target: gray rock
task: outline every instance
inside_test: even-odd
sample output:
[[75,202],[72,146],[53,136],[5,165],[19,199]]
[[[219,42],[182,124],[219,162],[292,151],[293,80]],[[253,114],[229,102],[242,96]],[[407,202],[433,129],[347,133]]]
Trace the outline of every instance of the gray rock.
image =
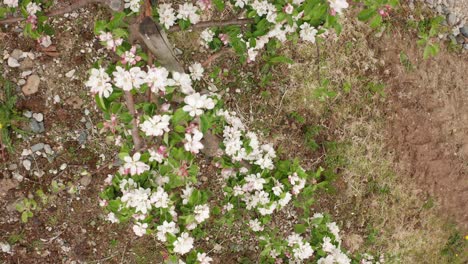
[[92,179],[90,175],[88,175],[84,176],[84,177],[80,179],[80,183],[81,185],[86,187],[87,186],[91,183]]
[[12,57],[17,60],[19,60],[22,55],[23,55],[23,51],[22,51],[18,49],[14,49],[10,55]]
[[464,44],[463,47],[465,50],[468,50],[468,43],[466,44]]
[[38,122],[34,119],[30,119],[30,127],[32,131],[32,132],[37,133],[43,133],[45,131],[44,124],[43,122]]
[[36,144],[31,147],[31,151],[34,152],[42,150],[44,147],[44,143],[38,143]]
[[92,127],[91,121],[90,123],[89,121],[85,123],[85,125],[87,129],[91,129]]
[[80,132],[78,139],[79,144],[82,145],[86,143],[88,135],[87,136],[86,130],[85,132],[84,130]]
[[464,37],[468,38],[468,25],[466,25],[460,28],[460,32]]
[[45,144],[44,147],[44,151],[45,149],[46,154],[51,155],[54,153],[49,144]]
[[447,16],[447,21],[450,26],[452,26],[456,24],[457,20],[457,18],[455,14],[453,13],[449,13]]

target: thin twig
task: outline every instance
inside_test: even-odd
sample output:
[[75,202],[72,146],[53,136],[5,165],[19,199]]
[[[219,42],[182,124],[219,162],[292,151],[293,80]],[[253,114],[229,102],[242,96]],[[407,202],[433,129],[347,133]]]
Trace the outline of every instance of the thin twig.
[[317,56],[316,60],[317,68],[317,76],[318,80],[320,86],[321,85],[321,81],[320,68],[320,48],[318,43],[316,40],[315,45],[316,43]]
[[[219,20],[207,21],[201,22],[191,26],[190,29],[202,29],[210,27],[219,27],[233,25],[244,25],[253,23],[254,21],[253,19],[249,19],[245,18],[243,19]],[[181,28],[178,26],[174,26],[169,29],[169,32],[174,32],[181,31]]]
[[142,148],[142,142],[141,138],[139,134],[137,118],[138,118],[135,108],[134,100],[133,96],[130,91],[125,91],[124,95],[127,106],[128,109],[133,118],[132,121],[132,127],[131,131],[134,144],[134,148],[136,152],[137,151]]
[[215,60],[222,56],[223,55],[228,53],[232,51],[232,49],[224,48],[221,49],[221,50],[216,53],[213,54],[206,59],[202,64],[203,67],[206,68],[212,64],[214,60]]
[[[50,17],[61,15],[81,8],[89,4],[94,3],[105,3],[108,1],[106,0],[76,0],[76,1],[68,6],[66,6],[62,8],[52,10],[46,13],[45,12],[45,16]],[[23,17],[11,17],[3,20],[0,20],[0,24],[9,24],[22,21],[26,19]]]

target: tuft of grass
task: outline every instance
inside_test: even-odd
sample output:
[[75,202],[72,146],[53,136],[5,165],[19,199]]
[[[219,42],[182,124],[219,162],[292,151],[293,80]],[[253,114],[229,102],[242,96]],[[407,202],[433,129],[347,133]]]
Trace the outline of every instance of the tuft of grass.
[[14,85],[10,82],[6,80],[0,79],[0,86],[2,86],[3,93],[0,96],[0,149],[5,148],[11,153],[15,151],[14,150],[11,137],[10,136],[12,130],[19,132],[24,132],[18,128],[17,123],[23,119],[20,114],[16,111],[15,104],[16,106],[17,97],[14,93]]

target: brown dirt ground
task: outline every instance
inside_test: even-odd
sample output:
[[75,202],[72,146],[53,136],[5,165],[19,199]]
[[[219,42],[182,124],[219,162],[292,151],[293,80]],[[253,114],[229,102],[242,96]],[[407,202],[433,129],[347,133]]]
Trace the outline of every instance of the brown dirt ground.
[[[417,47],[414,42],[409,42],[396,31],[393,35],[384,36],[383,42],[392,44],[376,47],[380,55],[389,67],[390,74],[386,80],[389,96],[386,112],[388,123],[388,149],[395,153],[396,168],[404,175],[411,178],[419,187],[421,191],[426,191],[438,199],[444,214],[450,216],[466,230],[468,226],[468,104],[468,53],[456,54],[444,52],[434,58],[427,60],[421,60],[421,47]],[[399,54],[403,49],[416,67],[411,71],[407,71],[399,61]]]

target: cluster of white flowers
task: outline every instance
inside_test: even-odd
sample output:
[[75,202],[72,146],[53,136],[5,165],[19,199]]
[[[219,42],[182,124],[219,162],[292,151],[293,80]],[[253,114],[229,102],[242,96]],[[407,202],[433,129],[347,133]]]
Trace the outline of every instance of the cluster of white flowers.
[[139,12],[140,7],[141,3],[141,0],[124,0],[125,4],[124,7],[131,10],[133,12]]
[[298,234],[294,233],[288,237],[288,246],[292,247],[293,256],[295,260],[301,262],[306,259],[310,258],[313,254],[314,252],[310,244],[306,241]]
[[[260,166],[261,169],[266,169],[271,170],[274,168],[273,159],[277,156],[273,148],[270,144],[266,144],[260,145],[259,141],[255,133],[247,132],[245,127],[241,120],[237,117],[235,112],[230,112],[221,110],[216,114],[219,116],[223,116],[228,124],[228,125],[224,127],[223,134],[223,141],[225,148],[225,153],[235,161],[248,161],[253,164]],[[243,140],[249,140],[248,145],[244,145]]]
[[102,44],[104,44],[107,49],[109,50],[116,51],[116,48],[122,44],[123,43],[123,39],[121,38],[114,38],[114,37],[111,32],[106,32],[102,31],[98,37]]
[[26,9],[27,13],[31,16],[35,16],[38,11],[39,13],[42,9],[37,3],[31,2],[27,4]]
[[317,263],[320,264],[350,264],[351,260],[346,254],[342,252],[340,248],[331,243],[331,238],[327,237],[323,238],[322,250],[328,254],[326,257],[319,259]]
[[140,125],[141,130],[147,135],[145,136],[160,136],[164,134],[165,132],[169,132],[169,122],[171,118],[171,116],[167,115],[156,115],[148,119],[141,124]]
[[204,253],[197,253],[197,260],[198,260],[200,264],[209,264],[214,260],[210,257],[206,255],[208,254]]
[[249,221],[249,227],[253,230],[251,231],[258,232],[263,231],[264,229],[264,228],[258,219],[254,219]]
[[7,6],[13,8],[19,7],[18,6],[18,0],[4,0],[3,3]]
[[[118,65],[113,73],[113,84],[117,87],[127,91],[134,89],[139,89],[142,85],[147,84],[153,93],[166,92],[166,86],[180,86],[180,91],[188,96],[185,99],[187,106],[184,110],[190,112],[191,116],[200,115],[203,113],[203,109],[213,109],[215,104],[213,100],[206,95],[201,95],[195,92],[192,86],[192,80],[201,80],[204,70],[200,63],[194,63],[189,68],[191,74],[172,72],[172,78],[169,78],[169,72],[166,68],[160,67],[149,67],[146,73],[139,67],[133,67],[128,70]],[[109,97],[113,90],[111,80],[109,76],[102,67],[98,69],[92,69],[89,80],[86,82],[86,86],[91,88],[92,94],[98,94],[102,97]],[[130,51],[125,52],[122,56],[122,63],[133,65],[141,59],[136,53],[136,48],[132,47]],[[101,33],[102,39],[109,48],[114,49],[117,41],[107,33]]]
[[[316,37],[318,30],[306,22],[303,23],[300,21],[303,16],[303,12],[301,12],[297,15],[293,16],[292,25],[289,24],[287,18],[277,22],[278,7],[265,0],[236,0],[234,4],[236,7],[243,8],[247,8],[249,6],[261,17],[265,17],[269,22],[274,24],[271,30],[264,35],[259,37],[253,41],[248,41],[242,38],[242,35],[239,36],[241,41],[247,44],[247,48],[248,62],[255,61],[255,60],[259,52],[271,39],[275,38],[281,42],[286,42],[288,34],[295,33],[298,29],[300,38],[304,41],[315,43]],[[332,13],[342,13],[344,9],[349,6],[346,0],[328,0],[332,11]],[[295,9],[298,9],[303,4],[304,0],[293,0],[292,3],[287,3],[280,9],[287,14],[293,14]],[[200,35],[202,45],[208,48],[208,44],[214,39],[215,34],[211,30],[206,29]],[[223,41],[226,45],[228,41]],[[221,34],[219,37],[222,38]]]
[[159,5],[157,10],[159,15],[159,20],[160,24],[164,25],[164,27],[168,29],[176,23],[177,19],[180,19],[188,21],[192,24],[197,24],[200,20],[200,14],[199,16],[200,11],[199,7],[196,6],[191,3],[185,3],[178,6],[177,13],[170,3],[165,3]]
[[177,239],[173,244],[174,246],[174,252],[179,254],[182,255],[183,255],[189,252],[193,247],[194,240],[187,232],[183,232]]
[[165,3],[163,4],[159,4],[157,11],[158,11],[160,24],[164,25],[164,27],[168,29],[169,28],[175,24],[177,17],[176,18],[175,10],[173,9],[171,4]]
[[198,154],[200,150],[204,147],[202,143],[200,142],[203,137],[203,133],[202,133],[197,129],[192,129],[191,133],[186,133],[185,136],[185,141],[184,146],[185,150],[191,152],[195,154]]
[[99,69],[92,68],[89,80],[85,83],[86,86],[90,88],[92,94],[99,94],[99,96],[104,97],[106,98],[110,96],[113,91],[113,89],[111,83],[110,84],[111,79],[108,74],[107,74],[103,68],[97,68]]

